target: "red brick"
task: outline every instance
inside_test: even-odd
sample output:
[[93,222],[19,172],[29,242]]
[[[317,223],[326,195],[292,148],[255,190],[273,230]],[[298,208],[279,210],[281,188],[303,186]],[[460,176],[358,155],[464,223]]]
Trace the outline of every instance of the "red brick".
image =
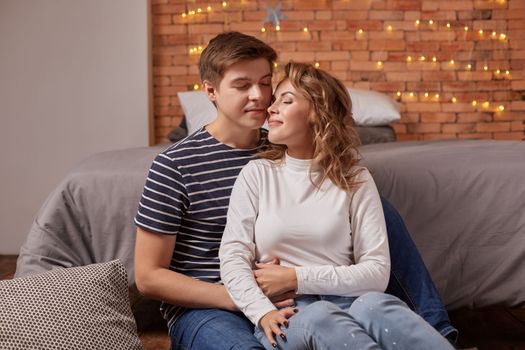
[[456,114],[454,113],[438,112],[431,113],[425,112],[427,113],[421,113],[421,121],[427,123],[452,123],[456,121]]
[[455,80],[456,76],[456,73],[452,71],[453,72],[423,72],[422,75],[422,80],[425,81],[451,81]]
[[420,39],[424,41],[451,41],[456,40],[456,33],[452,31],[446,31],[442,32],[421,32],[420,35],[421,33]]
[[511,86],[512,90],[525,90],[525,80],[519,80],[517,81],[513,81],[511,82]]
[[419,72],[387,72],[387,80],[392,81],[420,81],[421,79],[421,73]]
[[508,132],[506,133],[494,133],[494,139],[497,140],[514,140],[521,141],[525,140],[525,134],[522,132]]
[[369,49],[372,50],[377,50],[396,51],[400,51],[405,49],[405,41],[403,40],[369,40]]
[[525,111],[525,101],[512,101],[510,106],[510,110],[513,111]]
[[351,21],[361,20],[359,21],[366,20],[368,17],[368,11],[349,11],[339,10],[341,11],[337,11],[333,12],[333,18],[336,19],[353,20]]
[[424,3],[424,1],[420,0],[392,0],[388,2],[392,9],[397,10],[420,10],[422,2]]
[[417,103],[407,103],[406,106],[408,112],[437,112],[441,111],[441,105],[438,103],[428,102],[430,103],[419,103],[415,102]]
[[372,20],[397,21],[400,21],[404,19],[404,15],[403,11],[383,11],[373,10],[369,12],[368,18]]
[[[315,19],[318,20],[328,20],[332,19],[332,11],[315,11]],[[366,17],[362,18],[363,19],[367,18]],[[365,12],[364,10],[363,12]]]
[[489,71],[485,71],[481,72],[458,72],[458,79],[461,81],[474,81],[487,80],[491,80],[493,75],[493,73]]
[[492,134],[490,133],[469,133],[461,134],[461,133],[457,135],[459,139],[492,139]]
[[510,131],[510,123],[508,122],[493,122],[491,123],[480,123],[476,124],[476,131],[481,132],[505,132]]
[[441,107],[444,112],[468,112],[474,110],[474,107],[470,104],[472,103],[462,103],[458,102],[454,103],[450,102],[451,103],[441,103]]
[[469,112],[465,113],[458,113],[457,119],[457,123],[471,123],[484,122],[488,122],[492,120],[492,113],[472,112]]
[[[335,10],[366,10],[370,9],[370,5],[371,1],[368,0],[364,1],[359,1],[337,0],[333,0],[332,3],[332,8]],[[301,1],[298,2],[302,2],[302,0]]]
[[472,123],[463,123],[459,124],[443,124],[442,128],[442,132],[445,133],[465,133],[472,132],[476,131],[476,124]]
[[424,134],[423,137],[424,140],[445,140],[456,139],[457,137],[457,135],[456,134],[436,133],[434,134],[430,133],[428,134]]
[[407,129],[409,133],[439,133],[441,130],[441,124],[439,123],[417,123],[413,124],[407,124]]

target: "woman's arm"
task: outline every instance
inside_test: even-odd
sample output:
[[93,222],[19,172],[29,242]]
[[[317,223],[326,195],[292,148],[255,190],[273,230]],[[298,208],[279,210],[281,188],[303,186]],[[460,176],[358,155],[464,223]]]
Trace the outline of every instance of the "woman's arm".
[[200,281],[168,269],[176,241],[176,235],[165,235],[151,232],[138,228],[135,249],[135,279],[138,290],[143,295],[149,298],[166,301],[171,304],[194,308],[218,308],[236,311],[236,308],[223,285]]
[[257,166],[251,161],[241,171],[236,181],[231,194],[227,218],[227,224],[222,239],[219,254],[221,269],[221,278],[234,302],[239,308],[254,324],[258,325],[261,317],[276,308],[258,286],[253,274],[253,270],[255,259],[254,229],[258,211],[259,204]]

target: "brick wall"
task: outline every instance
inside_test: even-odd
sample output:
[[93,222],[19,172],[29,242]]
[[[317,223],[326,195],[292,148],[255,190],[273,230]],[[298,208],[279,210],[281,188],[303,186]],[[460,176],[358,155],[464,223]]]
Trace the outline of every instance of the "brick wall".
[[263,24],[267,14],[266,7],[275,8],[277,1],[227,1],[226,6],[216,1],[151,0],[152,9],[154,122],[156,143],[165,142],[167,133],[181,122],[182,112],[176,93],[192,89],[200,83],[197,67],[199,53],[209,40],[221,31],[235,30],[256,36],[273,46],[279,52],[279,64],[291,59],[316,63],[342,80],[346,85],[381,91],[402,102],[402,121],[394,125],[399,140],[415,140],[461,138],[524,139],[525,107],[525,0],[281,0],[281,12],[286,18],[280,21],[280,32],[271,23]]

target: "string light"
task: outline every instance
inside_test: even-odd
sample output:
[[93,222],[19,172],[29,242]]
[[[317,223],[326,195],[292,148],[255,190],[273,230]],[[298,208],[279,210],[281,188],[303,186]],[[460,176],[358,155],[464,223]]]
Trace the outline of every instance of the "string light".
[[227,2],[225,1],[222,2],[222,7],[227,7]]
[[498,69],[494,72],[498,75],[501,73],[500,69]]
[[410,62],[412,61],[412,57],[411,56],[407,56],[407,61]]
[[487,101],[485,101],[484,103],[483,101],[483,106],[484,108],[488,108],[490,105],[491,104]]
[[500,111],[504,111],[505,107],[503,105],[499,105],[498,110]]
[[278,63],[277,62],[273,62],[274,69],[275,68],[277,68],[278,67]]
[[483,29],[481,29],[478,31],[481,36],[483,33]]
[[505,73],[506,75],[510,75],[510,71],[508,70],[506,70]]
[[429,97],[429,93],[427,92],[424,93],[425,98],[428,98]]
[[491,35],[494,39],[497,35],[497,34],[494,30]]
[[451,28],[451,26],[450,22],[447,22],[446,25],[447,28]]
[[280,31],[281,29],[280,25],[276,25],[275,28],[276,31]]
[[434,21],[431,19],[427,22],[431,25],[433,25]]
[[419,19],[415,21],[415,24],[418,25],[420,24],[420,20]]
[[452,103],[456,103],[457,102],[457,98],[456,97],[452,97],[451,99]]
[[421,61],[425,61],[426,59],[426,57],[425,56],[421,56],[420,59]]
[[364,32],[362,28],[361,28],[359,29],[358,30],[358,34],[363,34],[363,32]]
[[475,100],[472,101],[472,106],[475,107],[477,106],[477,101]]
[[437,58],[434,56],[433,55],[432,61],[435,62],[437,61]]
[[202,13],[202,9],[200,8],[198,8],[197,11],[197,13]]
[[185,13],[183,13],[181,14],[182,18],[186,18],[187,16],[187,14]]
[[434,96],[437,100],[440,96],[437,92]]
[[487,71],[488,70],[488,66],[486,65],[483,67],[484,71]]
[[448,62],[452,65],[454,65],[455,61],[452,59]]
[[397,91],[396,94],[399,98],[401,96],[401,92],[399,91]]
[[467,27],[466,25],[464,28],[464,31],[468,31],[469,29],[468,25]]
[[414,97],[414,93],[412,92],[410,92],[409,95],[410,97]]
[[470,70],[471,70],[472,66],[473,65],[469,63],[468,65],[467,63],[467,69]]
[[320,66],[320,63],[319,62],[315,62],[314,66],[317,68],[321,67]]
[[390,25],[388,25],[387,28],[388,31],[392,31],[393,29],[394,28]]
[[377,64],[379,67],[382,67],[383,63],[382,61],[378,61]]
[[194,90],[198,90],[200,87],[200,85],[198,84],[194,84],[193,87]]
[[502,33],[500,35],[500,39],[503,40],[507,39],[506,38],[506,34]]
[[304,27],[303,30],[303,32],[307,32],[310,30],[306,27]]
[[265,33],[266,32],[266,28],[264,27],[262,27],[261,30],[262,33]]
[[212,7],[210,6],[208,6],[207,9],[208,12],[211,12],[212,11]]

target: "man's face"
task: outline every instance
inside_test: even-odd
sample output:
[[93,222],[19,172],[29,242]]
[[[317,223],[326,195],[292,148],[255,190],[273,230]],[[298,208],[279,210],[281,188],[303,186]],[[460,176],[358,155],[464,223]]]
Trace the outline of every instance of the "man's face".
[[269,62],[263,58],[253,60],[247,60],[238,62],[230,66],[225,72],[223,77],[218,86],[205,82],[208,95],[212,101],[214,101],[218,111],[218,118],[222,118],[235,125],[251,130],[260,128],[263,124],[267,115],[267,109],[270,104],[272,96],[272,83],[271,85],[272,74]]

